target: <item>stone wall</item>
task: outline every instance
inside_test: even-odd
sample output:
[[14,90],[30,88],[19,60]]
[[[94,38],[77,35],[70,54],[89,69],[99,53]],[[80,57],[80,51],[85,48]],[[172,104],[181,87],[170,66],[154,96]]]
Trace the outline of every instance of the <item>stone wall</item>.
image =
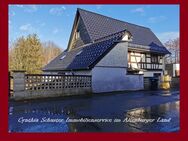
[[92,92],[91,88],[69,88],[71,89],[57,90],[46,90],[30,91],[18,91],[14,92],[14,94],[12,95],[14,95],[13,99],[16,100],[21,100],[36,99],[43,98],[60,97],[72,96],[81,95],[90,95],[92,94],[91,90]]
[[15,100],[33,99],[40,98],[45,98],[62,96],[81,95],[90,94],[92,93],[91,82],[91,76],[77,75],[72,76],[68,75],[61,75],[41,74],[30,74],[26,75],[24,71],[18,71],[13,73],[13,94],[11,98]]

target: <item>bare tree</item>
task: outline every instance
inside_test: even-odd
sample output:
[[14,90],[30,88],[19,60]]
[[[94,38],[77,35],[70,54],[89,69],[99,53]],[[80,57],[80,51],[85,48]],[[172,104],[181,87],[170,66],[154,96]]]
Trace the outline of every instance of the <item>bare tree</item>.
[[45,66],[47,64],[56,57],[62,52],[61,48],[54,43],[55,42],[49,41],[47,42],[45,42],[42,44],[43,48],[43,55],[45,56],[43,62],[43,66]]
[[171,40],[168,41],[164,44],[166,47],[171,53],[171,55],[167,56],[165,59],[165,63],[168,64],[175,63],[179,63],[180,61],[180,51],[179,40],[179,36],[178,38]]

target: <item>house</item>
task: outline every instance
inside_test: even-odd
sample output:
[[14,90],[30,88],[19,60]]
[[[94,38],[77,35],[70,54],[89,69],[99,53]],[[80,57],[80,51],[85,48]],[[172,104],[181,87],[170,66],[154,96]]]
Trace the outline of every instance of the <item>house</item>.
[[117,91],[128,90],[140,90],[144,88],[144,78],[148,78],[163,75],[164,65],[164,56],[169,53],[169,52],[155,35],[149,28],[145,27],[122,21],[81,9],[77,9],[76,15],[74,21],[67,49],[48,64],[43,68],[43,72],[53,74],[86,75],[92,75],[92,89],[94,93]]
[[180,77],[180,64],[178,63],[174,63],[170,64],[166,64],[165,66],[165,69],[171,77]]

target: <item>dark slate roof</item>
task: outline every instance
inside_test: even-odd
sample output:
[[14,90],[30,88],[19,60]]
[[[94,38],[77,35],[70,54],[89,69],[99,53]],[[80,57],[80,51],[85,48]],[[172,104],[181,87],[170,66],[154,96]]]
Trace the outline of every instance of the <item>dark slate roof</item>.
[[[67,68],[69,65],[74,59],[76,55],[82,48],[78,48],[74,50],[72,50],[69,52],[63,51],[65,52],[63,52],[49,63],[43,68],[44,72],[46,70],[50,71],[53,70],[51,71],[55,70],[53,71],[58,70],[63,70],[67,69]],[[63,56],[66,55],[64,59],[61,60],[62,55]]]
[[[55,71],[60,70],[74,70],[74,69],[78,70],[89,69],[91,68],[105,56],[118,42],[122,37],[124,33],[124,31],[111,35],[108,39],[108,37],[104,39],[102,37],[100,41],[77,48],[73,49],[70,51],[61,53],[61,54],[44,67],[43,71],[47,70],[49,71],[51,70]],[[62,59],[60,58],[65,55],[66,56]]]
[[160,53],[165,55],[166,54],[172,54],[165,48],[167,47],[161,46],[160,46],[156,44],[153,42],[148,46],[150,47],[150,51],[153,52]]
[[159,46],[163,46],[162,44],[152,31],[149,28],[133,24],[115,19],[102,15],[88,11],[82,9],[78,9],[78,11],[86,27],[91,39],[94,41],[98,39],[121,31],[126,29],[127,30],[132,34],[133,38],[132,43],[135,44],[141,45],[148,46],[152,43],[154,43],[158,45]]
[[[150,29],[145,27],[118,20],[105,16],[88,11],[80,9],[78,9],[76,15],[79,15],[83,22],[85,26],[92,43],[79,47],[76,48],[69,51],[65,51],[45,66],[43,70],[70,70],[74,69],[78,70],[85,69],[90,69],[116,45],[118,40],[123,37],[123,32],[128,31],[132,34],[133,38],[131,42],[133,44],[149,47],[147,49],[153,52],[155,52],[163,54],[168,54],[169,52]],[[62,55],[66,55],[67,56],[61,60]]]
[[87,29],[90,38],[93,42],[112,34],[119,32],[123,30],[127,30],[128,31],[132,34],[133,38],[131,43],[134,44],[145,46],[149,46],[151,51],[164,54],[168,54],[170,53],[163,45],[160,41],[150,29],[146,27],[141,26],[126,22],[115,19],[102,15],[88,11],[82,9],[78,9],[78,12]]

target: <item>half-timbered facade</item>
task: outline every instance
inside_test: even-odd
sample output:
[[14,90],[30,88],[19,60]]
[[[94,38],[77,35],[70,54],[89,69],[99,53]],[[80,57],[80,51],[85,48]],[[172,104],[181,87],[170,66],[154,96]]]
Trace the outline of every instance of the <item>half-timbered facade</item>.
[[164,67],[164,56],[170,52],[163,46],[163,45],[155,35],[149,28],[145,27],[122,21],[81,9],[78,9],[75,18],[67,49],[48,64],[42,69],[46,73],[52,73],[74,75],[92,75],[92,88],[95,93],[101,92],[105,92],[127,90],[138,90],[143,89],[143,81],[144,77],[152,77],[156,76],[163,75]]
[[[146,75],[148,71],[152,71],[158,73],[156,72],[160,72],[162,73],[164,67],[163,62],[163,56],[160,54],[149,53],[143,52],[142,53],[133,51],[129,50],[131,51],[128,51],[128,65],[129,73],[142,73]],[[150,76],[152,77],[155,75],[153,74]]]

